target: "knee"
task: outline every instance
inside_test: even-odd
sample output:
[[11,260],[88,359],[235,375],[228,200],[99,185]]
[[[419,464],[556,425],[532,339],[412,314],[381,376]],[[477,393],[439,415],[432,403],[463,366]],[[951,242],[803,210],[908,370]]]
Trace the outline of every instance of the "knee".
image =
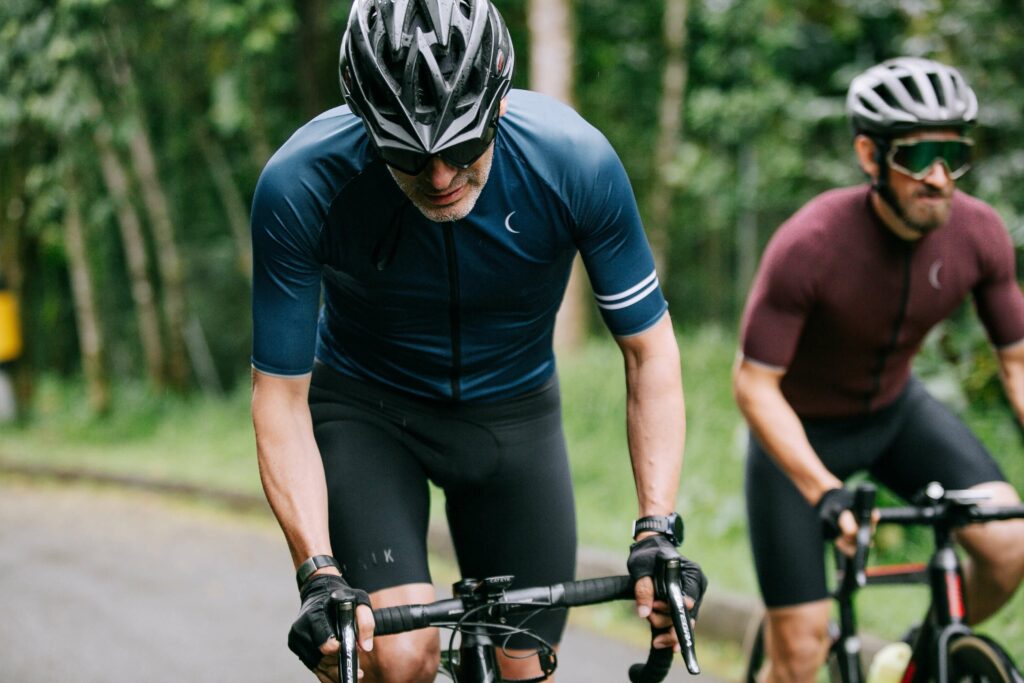
[[362,683],[433,683],[437,677],[439,662],[439,649],[436,644],[428,645],[408,638],[396,637],[375,638],[373,651],[369,656],[361,655],[361,665],[365,674]]
[[1005,594],[1012,594],[1024,578],[1024,519],[989,524],[987,542],[975,544],[967,548],[976,571],[982,575],[982,579],[994,589]]
[[773,624],[770,619],[766,643],[768,656],[770,660],[770,680],[776,682],[789,682],[812,681],[827,657],[830,640],[828,636],[827,619],[809,617],[801,620],[788,619],[783,623]]

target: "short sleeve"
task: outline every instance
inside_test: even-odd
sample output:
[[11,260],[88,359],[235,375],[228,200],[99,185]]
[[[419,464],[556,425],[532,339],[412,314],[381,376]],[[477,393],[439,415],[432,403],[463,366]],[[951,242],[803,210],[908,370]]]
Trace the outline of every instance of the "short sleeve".
[[816,277],[812,266],[820,261],[809,242],[798,240],[783,226],[769,243],[754,281],[744,312],[741,325],[741,350],[747,360],[781,369],[788,368],[793,359],[806,320],[814,303]]
[[315,248],[322,221],[312,211],[304,210],[299,197],[289,196],[292,189],[286,165],[275,164],[273,159],[261,176],[254,197],[251,223],[253,258],[253,281],[252,298],[253,340],[252,367],[269,375],[296,376],[312,371],[320,291],[321,268],[315,257]]
[[661,290],[651,249],[642,225],[632,189],[621,162],[605,138],[594,130],[595,140],[589,140],[579,155],[577,168],[580,175],[577,186],[581,190],[570,199],[570,208],[577,223],[575,239],[588,273],[598,308],[609,330],[617,336],[628,336],[640,333],[650,327],[662,317],[667,309],[667,303]]

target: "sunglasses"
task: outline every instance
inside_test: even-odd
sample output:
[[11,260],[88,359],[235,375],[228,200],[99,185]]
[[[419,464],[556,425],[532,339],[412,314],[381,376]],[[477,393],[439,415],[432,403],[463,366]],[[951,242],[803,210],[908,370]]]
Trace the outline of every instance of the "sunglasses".
[[909,176],[919,182],[928,176],[936,161],[941,160],[945,166],[951,179],[957,179],[963,176],[970,168],[973,140],[966,138],[942,140],[899,139],[892,141],[887,157],[889,166]]
[[487,150],[496,136],[497,123],[493,122],[486,130],[482,138],[469,140],[450,146],[435,153],[431,153],[385,147],[379,147],[378,151],[385,162],[390,166],[409,175],[419,175],[426,167],[434,156],[440,157],[445,163],[460,169],[466,169],[478,160]]

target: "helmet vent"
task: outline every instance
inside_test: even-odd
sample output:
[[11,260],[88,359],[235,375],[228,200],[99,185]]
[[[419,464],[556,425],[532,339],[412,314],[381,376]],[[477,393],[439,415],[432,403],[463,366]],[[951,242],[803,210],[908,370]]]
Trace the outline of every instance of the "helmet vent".
[[[913,77],[909,76],[904,76],[899,79],[901,83],[911,97],[916,102],[921,102],[923,99],[922,94]],[[891,95],[887,89],[886,93],[888,102],[890,99],[894,100],[888,103],[892,104],[896,104],[895,99]]]
[[928,77],[931,84],[931,89],[935,93],[939,106],[947,106],[947,100],[944,85],[936,73],[929,73]]
[[436,118],[438,101],[430,71],[427,65],[421,60],[417,65],[415,83],[415,113],[417,121],[430,126]]

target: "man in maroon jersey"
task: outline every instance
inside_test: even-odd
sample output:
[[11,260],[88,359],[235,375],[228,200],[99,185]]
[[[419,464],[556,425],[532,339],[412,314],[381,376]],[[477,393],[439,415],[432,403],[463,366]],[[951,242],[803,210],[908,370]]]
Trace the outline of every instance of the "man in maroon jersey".
[[[853,495],[842,483],[854,472],[866,472],[906,499],[934,480],[949,489],[982,488],[991,492],[990,504],[1014,504],[1020,499],[989,454],[964,424],[933,398],[911,374],[911,361],[929,329],[948,317],[971,292],[979,316],[998,353],[1005,389],[1018,419],[1024,418],[1024,298],[1016,281],[1014,249],[1002,221],[990,206],[955,189],[955,181],[968,170],[972,143],[965,133],[978,114],[976,96],[957,70],[930,60],[900,57],[874,66],[853,80],[846,100],[855,133],[854,150],[870,185],[833,190],[814,198],[777,230],[766,250],[743,315],[740,356],[734,374],[734,392],[751,431],[745,479],[751,538],[760,586],[767,608],[768,681],[811,681],[826,657],[829,608],[822,548],[824,539],[835,538],[841,549],[852,551],[857,524],[849,510]],[[958,538],[971,557],[967,577],[968,618],[975,623],[1000,609],[1024,578],[1024,520],[967,527]]]

